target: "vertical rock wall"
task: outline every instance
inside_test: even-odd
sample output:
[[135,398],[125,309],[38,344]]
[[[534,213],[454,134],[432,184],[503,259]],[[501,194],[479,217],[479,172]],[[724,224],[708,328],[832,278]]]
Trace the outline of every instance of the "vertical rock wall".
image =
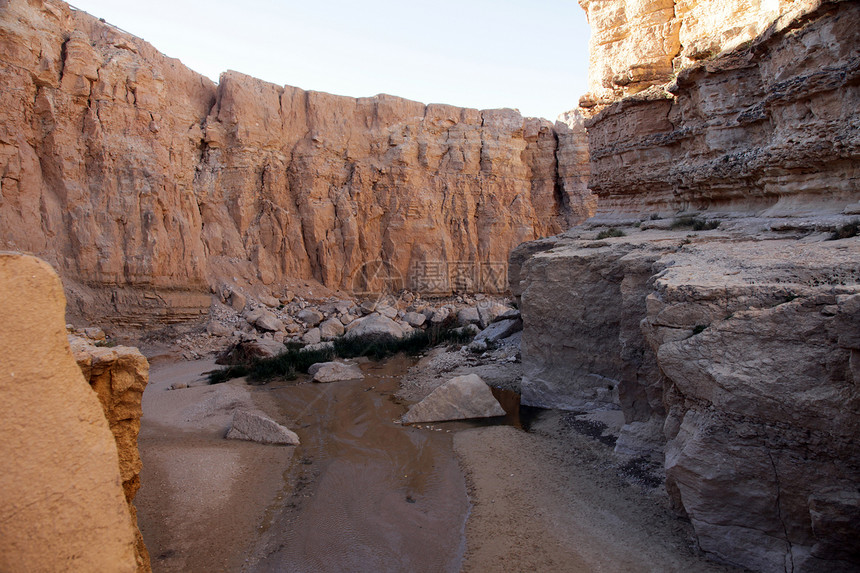
[[133,501],[140,486],[140,473],[142,466],[137,440],[140,428],[142,396],[149,379],[149,365],[145,357],[134,347],[98,347],[87,339],[70,334],[69,341],[72,353],[86,380],[98,397],[116,442],[123,489],[129,508],[136,538],[136,556],[139,572],[150,571],[149,555],[137,525],[137,513]]
[[122,486],[116,445],[98,399],[82,375],[66,340],[63,291],[59,278],[47,264],[37,258],[0,253],[0,351],[3,357],[0,385],[4,413],[0,423],[0,571],[111,571],[132,573],[141,570],[135,558],[135,532]]
[[[230,71],[216,84],[163,55],[147,43],[56,0],[6,0],[0,13],[0,67],[5,82],[0,97],[0,247],[39,254],[56,266],[67,287],[72,312],[89,319],[130,326],[190,320],[209,310],[208,290],[228,276],[275,286],[288,278],[317,279],[329,287],[351,289],[367,281],[365,263],[380,260],[384,282],[421,291],[505,291],[505,278],[492,265],[504,267],[510,250],[520,242],[558,233],[589,216],[593,208],[583,175],[587,173],[583,128],[523,117],[513,110],[478,110],[418,103],[386,95],[358,99],[273,85]],[[465,276],[452,286],[449,271],[457,266]]]

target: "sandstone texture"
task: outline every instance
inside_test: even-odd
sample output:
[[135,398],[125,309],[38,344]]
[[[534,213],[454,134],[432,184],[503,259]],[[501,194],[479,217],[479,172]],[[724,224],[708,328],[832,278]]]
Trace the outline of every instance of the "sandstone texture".
[[[555,234],[592,214],[584,177],[588,170],[584,128],[522,116],[514,110],[479,110],[424,104],[386,95],[358,99],[273,85],[235,72],[224,73],[217,86],[144,42],[57,0],[9,0],[0,13],[0,62],[5,84],[0,101],[0,247],[39,254],[57,267],[66,284],[71,314],[103,323],[133,326],[189,320],[209,311],[209,291],[231,277],[257,284],[280,286],[289,278],[314,279],[331,288],[363,292],[408,288],[422,292],[505,291],[504,267],[510,250],[522,241]],[[241,311],[244,296],[237,293],[230,302]]]
[[0,332],[3,361],[0,383],[4,413],[0,420],[0,569],[6,571],[116,571],[131,572],[149,570],[135,559],[135,530],[123,486],[125,467],[121,473],[116,441],[95,392],[90,388],[69,348],[64,321],[65,303],[61,282],[49,265],[33,257],[0,253],[0,316],[4,325]]
[[505,415],[505,411],[493,395],[489,386],[477,374],[468,374],[452,378],[432,391],[427,397],[412,406],[402,418],[403,423],[416,423],[490,417]]
[[[860,180],[860,133],[856,103],[860,100],[860,59],[856,48],[860,43],[860,6],[855,2],[796,2],[791,4],[810,8],[797,19],[783,17],[746,47],[682,70],[672,85],[651,89],[603,108],[601,112],[586,121],[591,162],[589,188],[599,197],[599,219],[631,218],[649,214],[666,216],[681,211],[702,210],[775,214],[838,213],[856,204]],[[710,11],[712,2],[698,4]]]
[[[133,501],[140,486],[140,472],[142,467],[137,440],[140,428],[142,394],[149,380],[149,363],[137,348],[120,346],[112,347],[101,347],[94,345],[92,340],[85,337],[69,335],[69,342],[72,353],[85,379],[96,392],[116,442],[123,488],[129,508],[136,535],[136,554],[139,570],[146,571],[150,570],[149,556],[143,539],[137,527],[137,513]],[[104,333],[99,337],[104,340]]]
[[[626,420],[615,451],[638,455],[651,453],[664,460],[667,490],[676,506],[692,520],[701,548],[721,559],[759,571],[850,570],[860,564],[843,527],[856,531],[860,508],[853,499],[860,476],[860,416],[858,324],[860,317],[860,237],[832,241],[820,228],[824,218],[779,220],[741,217],[722,220],[718,230],[695,232],[628,227],[626,237],[595,241],[596,231],[582,228],[557,238],[552,247],[530,256],[519,271],[522,315],[524,320],[522,397],[525,404],[579,411],[621,409]],[[777,230],[760,231],[766,224]]]
[[712,0],[705,2],[694,0],[646,0],[626,1],[604,0],[579,0],[580,6],[586,11],[591,30],[589,53],[589,92],[581,101],[589,107],[638,93],[654,85],[666,84],[681,69],[750,43],[774,26],[780,27],[813,9],[821,2],[815,0]]

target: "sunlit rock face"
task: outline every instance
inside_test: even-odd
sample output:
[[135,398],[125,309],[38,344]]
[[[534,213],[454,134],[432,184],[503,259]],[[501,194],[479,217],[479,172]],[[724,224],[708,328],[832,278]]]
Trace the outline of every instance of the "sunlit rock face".
[[587,148],[581,119],[555,124],[522,116],[515,110],[479,110],[424,104],[385,95],[357,99],[272,85],[235,72],[225,73],[217,85],[142,41],[61,2],[9,0],[0,14],[0,65],[4,79],[0,109],[0,247],[37,253],[55,265],[65,281],[72,313],[114,324],[140,325],[191,320],[209,308],[208,289],[227,277],[276,286],[288,278],[316,279],[331,288],[360,289],[405,287],[424,292],[497,291],[506,289],[505,265],[509,251],[521,241],[555,234],[591,215],[594,205],[587,188]]
[[[794,19],[783,16],[741,48],[683,69],[670,85],[650,89],[611,104],[594,108],[602,110],[586,121],[591,161],[589,188],[599,197],[598,217],[604,219],[637,217],[643,214],[667,216],[682,211],[712,211],[784,214],[837,213],[857,202],[860,153],[856,108],[860,95],[856,46],[860,43],[858,4],[851,2],[821,2],[812,7],[802,2],[792,3],[792,14],[804,5],[811,8]],[[724,38],[727,32],[702,37]],[[737,28],[754,31],[757,26]]]

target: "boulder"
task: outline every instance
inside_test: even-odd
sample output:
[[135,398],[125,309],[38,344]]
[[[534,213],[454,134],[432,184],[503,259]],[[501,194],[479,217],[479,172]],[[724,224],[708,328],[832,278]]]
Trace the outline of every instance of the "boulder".
[[214,321],[210,321],[207,325],[206,329],[209,334],[213,336],[225,337],[230,336],[232,331],[230,327]]
[[407,312],[402,319],[411,326],[416,328],[422,326],[426,321],[426,317],[422,314],[415,312]]
[[265,310],[261,310],[254,320],[253,324],[257,327],[262,330],[276,332],[284,329],[284,324],[272,313]]
[[321,332],[320,328],[312,328],[305,333],[301,338],[304,343],[309,344],[318,344],[321,340]]
[[308,308],[303,310],[298,313],[297,318],[308,325],[312,327],[316,326],[322,321],[324,317],[322,313],[314,309]]
[[464,326],[471,324],[478,324],[480,320],[478,309],[474,307],[467,307],[459,310],[457,317],[457,321],[459,325]]
[[229,299],[229,303],[232,308],[237,311],[242,312],[245,308],[247,301],[245,295],[237,291],[231,291]]
[[344,333],[344,327],[340,320],[336,318],[330,318],[320,324],[319,328],[322,339],[331,339],[340,336]]
[[481,328],[485,328],[495,321],[497,317],[508,311],[510,307],[497,303],[481,303],[477,308],[479,316],[479,325]]
[[312,381],[320,383],[326,383],[353,380],[360,380],[364,378],[364,375],[358,366],[354,364],[347,364],[340,362],[325,362],[312,365],[308,370],[308,374],[312,376]]
[[446,307],[441,307],[433,312],[432,316],[430,318],[430,323],[433,325],[440,325],[447,320],[450,314],[450,310]]
[[404,335],[403,329],[391,319],[375,313],[353,321],[346,332],[345,337],[350,338],[369,336],[379,336],[388,335],[401,339]]
[[263,412],[237,409],[234,413],[231,425],[226,435],[226,439],[237,439],[266,444],[299,445],[300,441],[296,434],[268,417]]
[[491,324],[475,336],[475,342],[483,341],[489,343],[493,343],[505,338],[517,332],[522,330],[523,324],[520,319],[506,319]]
[[453,378],[437,388],[425,398],[411,407],[401,420],[405,423],[415,423],[491,417],[505,415],[505,411],[493,395],[489,386],[475,373]]
[[281,305],[279,300],[269,295],[263,294],[258,297],[259,302],[270,308],[275,308]]

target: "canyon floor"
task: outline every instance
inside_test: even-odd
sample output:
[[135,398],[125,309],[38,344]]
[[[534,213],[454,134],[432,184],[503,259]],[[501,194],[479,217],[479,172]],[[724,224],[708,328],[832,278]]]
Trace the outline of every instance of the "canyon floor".
[[[314,385],[302,379],[249,387],[242,378],[216,386],[205,385],[201,374],[216,367],[211,360],[184,361],[171,357],[155,357],[144,399],[140,447],[144,465],[137,501],[140,525],[156,572],[185,571],[703,571],[735,571],[707,561],[695,548],[688,523],[671,513],[661,489],[641,461],[617,458],[605,441],[613,426],[585,422],[570,412],[513,408],[507,417],[489,422],[454,422],[406,427],[396,422],[408,404],[424,396],[444,380],[464,372],[477,372],[493,385],[516,391],[521,366],[498,352],[495,359],[438,348],[419,360],[399,356],[385,362],[361,362],[366,380]],[[303,441],[297,448],[222,439],[236,407],[255,407],[293,428]]]

